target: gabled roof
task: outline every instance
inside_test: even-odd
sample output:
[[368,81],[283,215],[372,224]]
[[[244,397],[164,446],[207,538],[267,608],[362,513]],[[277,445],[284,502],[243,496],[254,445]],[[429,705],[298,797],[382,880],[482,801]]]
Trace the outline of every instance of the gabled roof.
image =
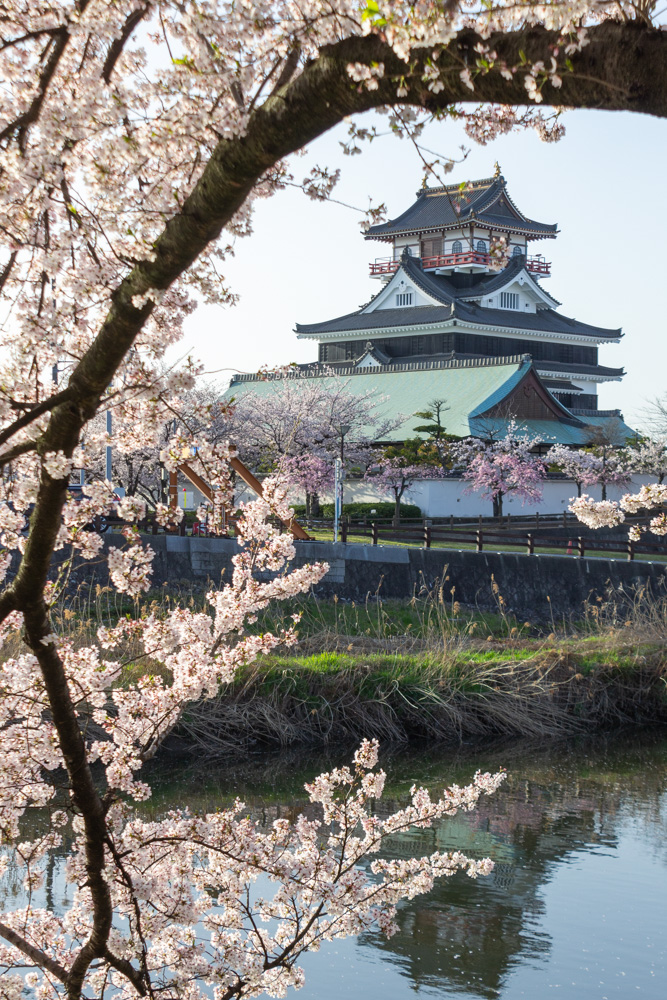
[[458,291],[457,297],[462,301],[474,300],[493,293],[503,288],[523,273],[525,282],[532,286],[546,299],[556,306],[561,304],[543,288],[531,273],[527,269],[524,254],[516,254],[511,256],[505,268],[493,273],[485,273],[480,275],[480,280],[467,290],[462,289]]
[[[383,294],[384,288],[362,309],[338,318],[315,324],[296,324],[296,333],[302,337],[330,336],[335,333],[347,334],[362,333],[376,329],[396,329],[447,323],[456,320],[459,325],[511,331],[542,333],[573,337],[592,337],[596,342],[619,339],[622,335],[621,330],[596,327],[565,316],[548,307],[535,313],[483,307],[470,299],[473,288],[477,296],[481,281],[473,285],[469,282],[460,290],[448,276],[438,275],[423,271],[420,260],[404,254],[392,280],[402,273],[418,288],[440,305],[410,306],[366,311],[379,296]],[[513,257],[506,267],[496,275],[482,277],[500,288],[519,274],[522,266]],[[486,284],[483,295],[489,290]]]
[[[378,395],[377,415],[401,420],[398,427],[387,435],[386,441],[399,442],[416,435],[416,428],[424,421],[414,415],[431,399],[447,399],[446,427],[448,432],[461,437],[476,433],[483,436],[490,422],[499,426],[511,419],[502,415],[502,404],[525,383],[539,384],[539,377],[528,356],[511,356],[506,358],[454,359],[437,362],[422,361],[400,365],[382,365],[360,369],[351,364],[337,371],[338,378],[332,377],[331,368],[325,365],[303,366],[286,378],[306,385],[314,378],[333,391],[346,384],[350,392],[361,395],[374,389]],[[555,419],[520,419],[521,426],[549,441],[571,444],[586,444],[590,433],[585,424],[603,422],[606,418],[577,418],[542,386]],[[284,378],[268,379],[242,374],[232,380],[228,394],[238,399],[248,393],[262,397],[280,393]]]
[[432,188],[424,188],[417,193],[417,200],[402,214],[390,222],[370,227],[364,236],[368,239],[390,239],[395,236],[457,228],[474,220],[481,225],[503,232],[510,231],[525,234],[531,238],[555,237],[557,230],[556,224],[545,224],[530,219],[521,213],[508,194],[504,177],[500,174],[494,177],[476,181],[464,186],[455,184]]
[[356,366],[363,366],[365,362],[372,361],[379,365],[391,364],[391,359],[389,355],[376,345],[369,342],[366,346],[363,354],[356,361]]

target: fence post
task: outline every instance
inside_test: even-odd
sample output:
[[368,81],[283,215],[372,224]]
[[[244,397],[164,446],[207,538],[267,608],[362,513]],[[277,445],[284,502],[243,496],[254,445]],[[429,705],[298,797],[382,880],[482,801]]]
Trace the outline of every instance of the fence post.
[[180,536],[186,536],[186,525],[185,514],[179,524],[178,532]]
[[511,523],[511,513],[508,513],[507,516],[507,526],[510,527]]
[[628,561],[634,560],[635,550],[635,545],[634,540],[628,538],[627,549],[627,557]]
[[483,532],[481,529],[476,531],[476,552],[483,552]]
[[531,533],[527,533],[527,555],[534,555],[534,535]]
[[348,526],[348,522],[344,517],[341,522],[341,543],[347,543]]
[[483,521],[482,516],[480,513],[478,516],[478,523],[480,528],[481,528]]
[[577,540],[577,549],[579,557],[584,557],[585,553],[585,542],[583,537],[579,536]]
[[563,526],[566,531],[567,529],[567,513],[564,509],[563,514]]
[[423,543],[423,547],[428,549],[431,545],[431,525],[429,522],[425,522],[423,531],[424,537]]
[[156,516],[153,516],[152,521],[152,534],[157,536],[158,532],[158,523],[155,517]]
[[539,525],[540,521],[539,522],[540,516],[539,511],[536,511],[535,518],[535,526],[536,530],[539,529]]
[[449,525],[450,529],[452,529],[454,525],[454,516],[450,514],[449,521]]
[[372,545],[378,545],[378,526],[376,522],[371,523],[371,527]]

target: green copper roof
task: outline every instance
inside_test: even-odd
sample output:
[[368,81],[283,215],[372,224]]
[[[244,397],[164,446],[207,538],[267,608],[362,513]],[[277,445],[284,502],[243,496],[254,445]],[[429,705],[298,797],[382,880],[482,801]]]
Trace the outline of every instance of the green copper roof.
[[[510,364],[471,364],[439,369],[376,372],[373,368],[341,380],[348,385],[348,391],[359,394],[374,390],[379,401],[377,414],[389,418],[401,415],[405,418],[397,428],[387,436],[389,440],[398,441],[417,436],[414,428],[424,423],[423,419],[414,416],[415,412],[428,409],[428,403],[436,399],[445,399],[449,409],[444,415],[444,422],[448,433],[463,437],[472,433],[469,417],[485,400],[500,400],[515,386],[519,373],[523,375],[530,363],[518,361]],[[275,381],[235,381],[225,395],[239,399],[248,392],[263,396],[276,391]],[[340,380],[329,376],[316,376],[323,386],[340,384]]]
[[[378,401],[377,418],[403,418],[398,427],[386,436],[386,440],[400,441],[417,436],[416,427],[425,422],[414,413],[427,410],[433,400],[445,400],[447,407],[442,419],[448,433],[461,437],[472,435],[483,437],[501,437],[508,420],[503,418],[484,418],[483,414],[508,396],[531,367],[531,361],[519,355],[511,358],[462,360],[453,361],[449,367],[405,366],[404,370],[392,370],[392,366],[356,370],[353,375],[337,376],[322,374],[304,374],[289,377],[308,385],[314,377],[323,387],[340,388],[341,381],[350,393],[361,394],[374,390]],[[588,443],[591,431],[585,425],[614,425],[614,433],[623,438],[635,433],[617,417],[574,417],[570,420],[521,419],[518,424],[532,434],[548,442],[581,445]],[[224,397],[239,399],[247,394],[265,396],[280,390],[277,380],[262,380],[242,376],[232,383]]]

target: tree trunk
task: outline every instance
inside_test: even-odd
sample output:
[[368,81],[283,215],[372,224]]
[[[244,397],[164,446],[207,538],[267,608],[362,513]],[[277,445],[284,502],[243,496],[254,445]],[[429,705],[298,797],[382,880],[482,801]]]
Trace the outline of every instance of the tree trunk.
[[319,495],[315,493],[306,492],[306,517],[318,518],[320,515],[320,506]]
[[496,497],[494,502],[495,506],[494,516],[501,520],[503,513],[503,494],[499,493]]
[[395,529],[400,527],[400,508],[401,494],[397,493],[395,496],[395,506],[392,521],[392,525]]

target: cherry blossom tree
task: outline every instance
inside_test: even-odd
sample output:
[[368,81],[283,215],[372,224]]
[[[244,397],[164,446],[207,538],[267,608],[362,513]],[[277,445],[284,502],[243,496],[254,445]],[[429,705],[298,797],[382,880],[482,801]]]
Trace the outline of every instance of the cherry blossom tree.
[[573,449],[561,444],[556,444],[551,447],[544,457],[546,465],[553,465],[560,469],[566,477],[576,484],[578,497],[582,496],[582,487],[598,484],[602,468],[602,460],[590,452]]
[[334,483],[334,469],[331,461],[317,455],[302,454],[295,456],[283,456],[278,464],[278,468],[283,479],[290,486],[296,487],[306,495],[306,515],[316,517],[319,512],[315,504],[322,492],[333,489]]
[[642,514],[658,509],[659,513],[653,516],[647,525],[631,525],[628,533],[631,540],[639,540],[642,534],[647,531],[661,536],[667,534],[667,487],[663,484],[643,485],[637,493],[624,495],[620,501],[596,501],[586,494],[572,502],[569,508],[581,522],[594,529],[618,526],[624,522],[627,514],[633,515]]
[[[191,701],[214,695],[240,665],[294,637],[293,631],[259,636],[248,627],[267,602],[303,592],[326,572],[322,564],[289,571],[293,543],[270,528],[269,513],[289,517],[282,484],[268,481],[264,498],[244,508],[232,582],[209,594],[208,612],[178,607],[164,617],[127,618],[76,648],[58,633],[52,610],[73,559],[101,557],[103,540],[87,527],[112,504],[109,483],[92,481],[77,504],[67,497],[70,470],[94,464],[106,443],[92,422],[109,407],[127,435],[117,448],[159,447],[176,398],[194,386],[200,370],[193,361],[165,373],[162,362],[199,300],[230,304],[235,297],[221,275],[233,242],[251,230],[252,204],[294,182],[288,158],[334,126],[364,111],[382,109],[392,130],[418,141],[424,122],[454,113],[482,143],[516,127],[533,126],[548,140],[562,132],[558,116],[536,105],[633,110],[667,116],[667,36],[652,23],[653,4],[591,1],[486,4],[376,2],[232,3],[227,0],[6,0],[0,40],[0,190],[2,337],[0,356],[0,569],[8,580],[0,596],[0,624],[7,654],[0,668],[0,830],[24,875],[25,907],[0,919],[2,995],[17,999],[25,982],[39,997],[108,995],[225,1000],[300,986],[299,955],[325,938],[363,931],[374,923],[391,933],[394,904],[461,866],[474,876],[490,867],[455,854],[401,862],[372,861],[373,881],[356,864],[389,834],[470,806],[501,779],[485,776],[434,801],[415,788],[410,806],[382,821],[370,811],[383,786],[373,745],[362,746],[352,771],[339,769],[314,781],[311,794],[334,829],[328,834],[304,818],[261,832],[244,816],[242,805],[211,815],[172,814],[160,821],[144,822],[131,808],[150,793],[140,771]],[[152,553],[135,530],[144,502],[129,496],[117,508],[125,522],[124,541],[107,552],[111,582],[132,599],[149,590]],[[220,497],[230,495],[227,444],[180,423],[160,452],[168,470],[193,457]],[[34,903],[48,852],[66,844],[71,905],[62,915]],[[319,166],[300,185],[311,198],[328,197],[337,173]],[[44,828],[30,840],[20,830],[23,814],[43,809]],[[250,887],[260,873],[278,887],[272,898],[253,902]],[[147,675],[131,684],[123,671],[140,647]],[[373,132],[351,122],[347,152],[354,153]],[[70,561],[60,573],[53,556],[65,547]],[[53,385],[53,366],[68,369],[67,381]],[[157,517],[166,524],[175,514],[158,503]]]
[[469,483],[466,493],[478,492],[484,498],[493,500],[493,517],[501,517],[503,513],[503,498],[508,495],[515,495],[525,503],[538,503],[543,497],[542,485],[546,475],[545,463],[530,451],[540,442],[521,431],[515,424],[511,423],[505,436],[499,440],[486,443],[478,439],[467,439],[456,446],[457,464],[463,469],[462,478]]
[[372,482],[380,491],[393,498],[395,505],[393,517],[393,526],[397,528],[400,524],[400,505],[403,495],[417,480],[438,479],[444,475],[443,471],[439,468],[423,464],[410,464],[403,458],[399,456],[381,458],[368,467],[365,477]]
[[385,438],[401,421],[401,417],[386,419],[383,414],[385,398],[374,390],[356,394],[350,380],[342,378],[329,369],[327,378],[308,378],[308,373],[291,373],[268,378],[265,393],[243,393],[242,387],[232,404],[228,432],[237,445],[242,459],[259,473],[281,468],[292,484],[304,490],[309,514],[317,517],[319,510],[319,493],[333,484],[334,459],[341,456],[346,467],[366,467],[373,454],[373,442]]
[[627,455],[628,466],[633,471],[657,477],[658,484],[662,484],[667,474],[667,438],[662,437],[644,438],[639,443],[628,450]]
[[230,431],[244,460],[250,460],[257,467],[273,468],[283,456],[317,455],[332,464],[334,458],[340,455],[342,442],[346,464],[365,466],[371,456],[370,450],[376,440],[386,437],[400,422],[400,418],[387,419],[383,414],[386,398],[374,390],[356,393],[351,379],[338,376],[332,368],[320,378],[309,378],[307,373],[268,378],[265,393],[243,393],[242,383],[232,405]]

